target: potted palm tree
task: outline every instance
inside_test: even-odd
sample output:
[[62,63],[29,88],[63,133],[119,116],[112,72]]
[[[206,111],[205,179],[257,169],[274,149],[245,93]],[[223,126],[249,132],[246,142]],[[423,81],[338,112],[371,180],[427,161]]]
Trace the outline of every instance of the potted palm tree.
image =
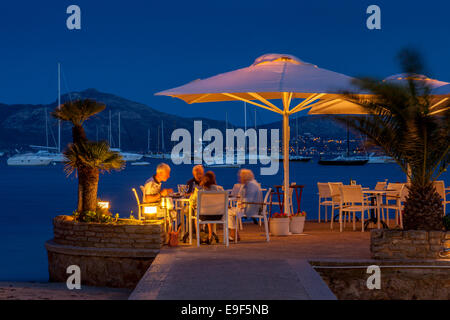
[[[57,107],[52,113],[53,117],[61,121],[70,122],[72,125],[72,137],[74,145],[80,145],[88,141],[83,125],[85,121],[104,110],[106,108],[105,104],[94,101],[96,100],[87,99],[79,100],[67,102]],[[78,170],[78,197],[77,212],[83,212],[83,207],[82,198],[83,191],[82,187],[84,183],[84,170]],[[81,164],[76,166],[79,169],[81,169]]]
[[[433,183],[446,169],[450,160],[450,100],[436,105],[430,89],[425,81],[417,81],[417,75],[423,73],[423,64],[419,54],[410,49],[405,49],[400,52],[399,57],[403,71],[407,76],[407,85],[401,85],[370,78],[363,78],[356,80],[355,84],[365,91],[371,92],[375,98],[367,99],[359,98],[349,93],[345,96],[348,100],[361,106],[369,115],[365,117],[357,116],[337,117],[340,122],[348,122],[349,126],[367,136],[369,143],[380,148],[397,163],[407,176],[409,193],[405,201],[404,207],[403,224],[405,230],[443,231],[443,209],[440,197],[435,188]],[[430,239],[431,236],[425,235],[419,239]],[[411,249],[409,244],[405,249]]]
[[70,144],[64,154],[67,159],[65,169],[66,173],[69,175],[77,170],[79,176],[83,176],[82,184],[81,188],[82,192],[81,196],[82,200],[82,209],[78,214],[78,219],[83,222],[87,214],[98,211],[97,189],[98,191],[99,174],[114,170],[118,171],[124,168],[125,162],[119,153],[110,150],[108,143],[104,141],[98,142],[87,141],[77,144]]
[[98,205],[97,193],[100,173],[124,169],[125,163],[120,153],[112,151],[106,141],[96,142],[88,140],[82,124],[91,117],[104,109],[106,105],[87,99],[66,103],[58,107],[52,114],[58,119],[72,123],[73,143],[70,143],[64,152],[66,158],[65,165],[65,170],[68,175],[76,172],[78,176],[78,205],[77,210],[73,216],[62,215],[53,218],[54,238],[46,242],[48,257],[50,281],[64,282],[67,278],[67,267],[73,265],[79,266],[83,275],[82,284],[91,285],[134,288],[157,254],[164,242],[164,231],[162,222],[143,222],[139,220],[113,218],[107,208]]

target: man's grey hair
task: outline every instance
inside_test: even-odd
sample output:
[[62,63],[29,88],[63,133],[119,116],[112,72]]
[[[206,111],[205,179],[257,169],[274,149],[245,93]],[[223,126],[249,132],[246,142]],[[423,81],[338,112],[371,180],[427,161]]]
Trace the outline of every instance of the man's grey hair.
[[204,167],[200,164],[195,166],[194,166],[192,170],[192,172],[195,172],[201,169],[202,170],[204,171]]
[[171,169],[169,165],[165,163],[159,163],[156,169],[157,174],[158,173],[163,171],[167,172],[170,172]]

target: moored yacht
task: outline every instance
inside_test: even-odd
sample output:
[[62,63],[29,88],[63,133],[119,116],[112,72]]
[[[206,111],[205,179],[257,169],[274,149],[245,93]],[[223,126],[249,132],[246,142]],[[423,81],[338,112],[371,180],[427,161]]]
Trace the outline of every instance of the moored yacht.
[[41,155],[39,155],[36,153],[26,153],[24,154],[18,154],[11,157],[7,159],[7,164],[10,166],[44,166],[48,165],[53,161],[52,158]]

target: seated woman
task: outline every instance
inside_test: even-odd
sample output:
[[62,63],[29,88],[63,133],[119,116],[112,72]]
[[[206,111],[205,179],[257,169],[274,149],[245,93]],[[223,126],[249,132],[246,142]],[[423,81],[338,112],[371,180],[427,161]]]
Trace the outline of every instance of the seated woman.
[[230,231],[230,241],[234,241],[233,237],[237,237],[239,241],[239,236],[237,231],[236,220],[236,214],[239,220],[245,215],[247,217],[252,217],[259,214],[262,209],[262,203],[263,199],[262,192],[261,188],[259,184],[255,179],[252,171],[248,169],[241,169],[239,172],[239,179],[242,186],[240,190],[240,200],[236,209],[232,208],[228,210],[228,224]]
[[[191,195],[189,201],[191,207],[193,211],[191,212],[196,212],[197,207],[198,191],[223,191],[224,189],[216,183],[216,178],[214,172],[209,171],[205,173],[200,182],[200,187],[198,188],[196,187],[194,191]],[[219,240],[217,235],[212,232],[212,228],[211,224],[208,224],[208,239],[207,243],[211,245],[213,238],[218,243]],[[207,219],[214,220],[214,218],[221,219],[221,215],[220,217],[208,216]],[[198,217],[202,220],[202,216]]]

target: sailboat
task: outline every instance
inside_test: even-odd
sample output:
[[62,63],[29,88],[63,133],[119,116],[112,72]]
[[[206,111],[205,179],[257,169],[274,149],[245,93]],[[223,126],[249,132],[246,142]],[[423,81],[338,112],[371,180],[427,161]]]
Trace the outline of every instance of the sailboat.
[[[171,153],[165,153],[164,138],[164,127],[163,120],[161,120],[161,131],[159,131],[159,126],[158,129],[158,151],[156,152],[151,152],[150,149],[150,130],[148,130],[148,153],[144,156],[148,158],[159,159],[171,159]],[[160,152],[159,145],[160,141],[162,147]],[[161,140],[159,139],[159,135],[161,132]]]
[[[118,123],[119,133],[118,148],[110,148],[112,152],[113,151],[119,152],[122,156],[124,161],[137,161],[141,159],[142,159],[143,155],[141,154],[121,151],[121,130],[120,115],[120,111],[118,114]],[[112,140],[111,119],[111,109],[109,112],[110,125],[109,132],[109,143],[111,147]]]
[[[13,156],[7,159],[7,164],[13,166],[43,166],[47,165],[51,163],[59,162],[63,162],[67,159],[65,157],[61,152],[61,121],[58,121],[58,143],[57,147],[49,147],[48,128],[48,118],[47,109],[45,109],[45,122],[46,142],[46,146],[42,146],[30,145],[31,148],[37,150],[37,153],[28,152],[30,153],[18,154]],[[60,63],[58,63],[58,108],[61,104],[60,83]]]
[[350,156],[349,149],[349,131],[348,122],[347,125],[347,147],[346,154],[339,155],[338,157],[331,159],[324,159],[320,158],[318,162],[318,164],[323,165],[341,165],[345,166],[350,165],[363,165],[367,164],[369,160],[367,157],[363,156]]

